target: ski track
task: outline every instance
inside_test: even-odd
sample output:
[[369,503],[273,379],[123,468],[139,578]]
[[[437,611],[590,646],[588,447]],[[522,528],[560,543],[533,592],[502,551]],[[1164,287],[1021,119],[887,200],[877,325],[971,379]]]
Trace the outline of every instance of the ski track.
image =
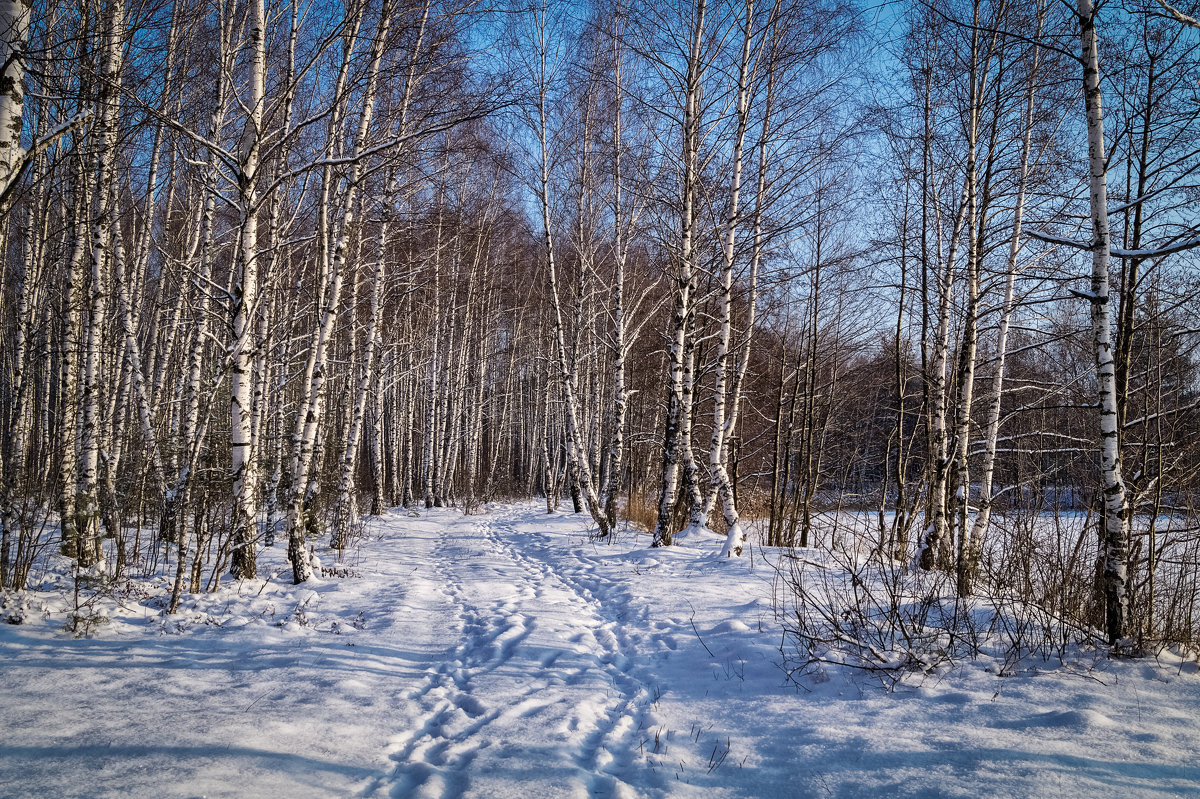
[[[559,754],[575,772],[571,787],[582,796],[632,797],[662,792],[657,773],[637,762],[645,757],[654,691],[633,663],[641,641],[624,630],[621,622],[633,615],[628,596],[615,589],[597,592],[578,575],[554,570],[546,561],[520,551],[518,537],[542,551],[547,537],[518,530],[514,508],[494,517],[474,517],[467,531],[457,524],[437,540],[429,557],[441,591],[456,610],[459,641],[436,668],[427,669],[423,682],[406,696],[423,709],[417,721],[389,742],[395,769],[387,780],[369,785],[360,795],[372,795],[385,786],[393,797],[419,796],[446,799],[487,794],[472,784],[472,778],[489,774],[488,751],[502,749],[495,737],[530,722],[553,727],[564,742]],[[539,631],[534,620],[549,611],[556,620],[569,622],[570,630],[553,629],[526,646]],[[634,768],[640,771],[636,790],[626,779]],[[649,609],[643,608],[636,617],[646,621]],[[512,757],[508,752],[496,752],[495,760]],[[478,568],[491,568],[495,573],[480,576]],[[491,599],[479,594],[494,591]]]

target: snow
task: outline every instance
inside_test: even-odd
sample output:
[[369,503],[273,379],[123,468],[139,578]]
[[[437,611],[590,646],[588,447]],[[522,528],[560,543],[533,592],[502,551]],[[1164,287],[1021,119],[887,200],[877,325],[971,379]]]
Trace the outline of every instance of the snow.
[[625,531],[613,545],[588,542],[585,518],[524,505],[491,507],[476,516],[439,508],[414,517],[399,513],[368,521],[368,538],[343,566],[302,587],[288,585],[282,546],[262,551],[260,572],[276,578],[224,585],[217,593],[188,596],[179,616],[162,615],[166,581],[135,581],[88,598],[89,636],[76,638],[63,628],[73,608],[68,577],[51,570],[26,594],[7,594],[0,633],[0,797],[241,797],[637,797],[1002,796],[1091,797],[1103,791],[1136,797],[1200,795],[1200,682],[1194,662],[1170,656],[1116,661],[1086,652],[1010,672],[989,659],[967,660],[895,684],[858,669],[831,665],[790,683],[783,670],[773,593],[779,588],[771,551],[755,548],[742,558],[719,558],[720,537],[689,538],[689,546],[650,550],[649,537]]

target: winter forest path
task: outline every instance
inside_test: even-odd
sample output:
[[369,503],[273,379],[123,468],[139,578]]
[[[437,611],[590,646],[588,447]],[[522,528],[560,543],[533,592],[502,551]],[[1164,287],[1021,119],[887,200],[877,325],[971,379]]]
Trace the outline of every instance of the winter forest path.
[[[754,549],[741,559],[719,559],[720,538],[689,540],[687,546],[650,550],[648,536],[625,530],[612,545],[589,542],[587,518],[526,503],[465,515],[453,508],[368,519],[363,540],[337,565],[326,552],[322,578],[293,587],[281,546],[260,552],[260,578],[187,597],[178,615],[162,615],[170,581],[153,575],[85,594],[76,609],[66,561],[37,576],[37,589],[4,598],[6,619],[20,609],[21,624],[0,624],[0,799],[55,797],[205,799],[251,797],[401,799],[629,799],[787,799],[829,796],[973,797],[999,795],[1084,799],[1115,790],[1124,797],[1200,796],[1200,679],[1193,661],[1110,661],[1084,650],[1061,662],[1032,661],[1012,676],[999,677],[1000,662],[985,658],[908,679],[889,690],[879,676],[826,664],[794,686],[783,678],[772,560],[784,554]],[[76,612],[96,620],[88,637],[74,638],[62,626]]]
[[600,601],[590,590],[537,557],[539,536],[515,523],[513,510],[498,516],[467,516],[426,538],[415,524],[406,539],[403,558],[411,570],[404,611],[428,619],[428,640],[409,642],[409,646],[434,655],[438,665],[426,668],[417,685],[404,694],[420,711],[390,742],[395,769],[386,779],[369,785],[361,794],[438,797],[528,795],[555,796],[637,796],[652,786],[642,782],[636,790],[626,783],[653,698],[629,654],[638,649],[617,621],[635,611],[644,619],[648,609],[630,610],[628,599],[613,590]]

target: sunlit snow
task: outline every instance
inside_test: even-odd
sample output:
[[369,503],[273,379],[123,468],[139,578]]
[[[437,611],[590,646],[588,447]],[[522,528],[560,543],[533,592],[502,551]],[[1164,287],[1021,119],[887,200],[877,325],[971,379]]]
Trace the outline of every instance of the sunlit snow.
[[294,588],[280,547],[263,551],[259,572],[275,579],[224,584],[217,593],[188,596],[179,616],[162,615],[164,582],[133,582],[85,600],[91,635],[77,639],[63,629],[74,600],[50,589],[56,574],[35,575],[23,600],[11,594],[0,634],[0,730],[0,795],[7,797],[608,797],[1037,796],[1056,797],[1200,795],[1200,683],[1194,663],[1175,659],[1108,660],[1085,652],[1002,677],[988,660],[966,661],[902,681],[892,689],[869,673],[833,667],[790,684],[781,666],[780,627],[773,609],[776,553],[755,548],[738,560],[718,557],[722,538],[689,539],[689,546],[651,550],[648,537],[625,530],[614,545],[588,542],[584,518],[528,505],[490,507],[476,516],[448,509],[369,520],[365,542],[322,579]]

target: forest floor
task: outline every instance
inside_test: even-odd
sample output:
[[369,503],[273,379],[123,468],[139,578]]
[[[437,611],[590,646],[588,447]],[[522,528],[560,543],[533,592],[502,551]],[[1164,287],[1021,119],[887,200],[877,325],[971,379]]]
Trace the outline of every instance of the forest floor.
[[[735,561],[716,558],[721,539],[653,551],[646,536],[627,531],[613,544],[592,544],[582,518],[526,504],[492,507],[471,517],[449,509],[368,520],[365,539],[340,567],[326,554],[326,576],[300,588],[289,585],[282,545],[262,551],[259,573],[274,579],[227,583],[216,593],[188,596],[180,615],[162,615],[165,579],[134,581],[84,597],[78,612],[67,570],[38,573],[33,591],[6,595],[0,634],[0,796],[7,797],[545,797],[1097,796],[1196,796],[1200,794],[1200,682],[1194,663],[1170,657],[1112,660],[1082,650],[1070,658],[1005,669],[984,657],[894,682],[848,667],[829,667],[792,682],[786,678],[773,596],[779,585],[769,549]],[[75,637],[63,627],[72,613],[89,617],[87,637]]]

